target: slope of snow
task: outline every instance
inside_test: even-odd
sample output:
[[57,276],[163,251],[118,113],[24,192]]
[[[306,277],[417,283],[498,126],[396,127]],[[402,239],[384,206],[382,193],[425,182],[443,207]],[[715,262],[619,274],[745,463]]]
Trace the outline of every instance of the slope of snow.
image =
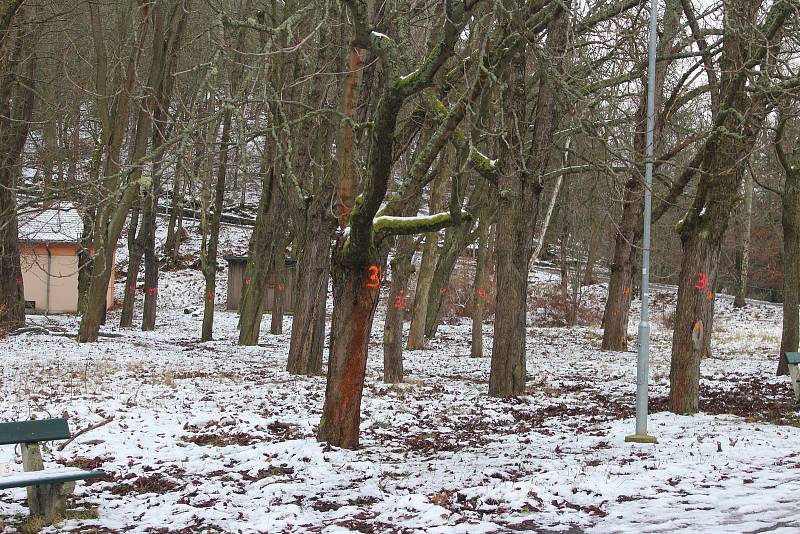
[[[383,385],[381,348],[383,300],[373,332],[362,413],[362,448],[357,451],[330,449],[314,440],[324,397],[324,377],[293,377],[285,373],[291,318],[286,317],[284,335],[270,336],[266,317],[259,347],[236,346],[236,315],[222,310],[225,281],[221,274],[214,342],[198,343],[201,319],[182,309],[203,304],[203,281],[198,271],[163,272],[157,332],[117,329],[118,313],[112,311],[104,331],[121,337],[102,337],[100,343],[79,345],[66,336],[27,334],[0,340],[0,408],[4,421],[69,414],[73,432],[110,419],[108,423],[77,438],[61,452],[50,446],[45,463],[102,468],[114,474],[113,480],[79,483],[71,506],[98,507],[98,520],[69,520],[48,531],[83,531],[92,528],[132,532],[407,532],[468,533],[517,531],[623,533],[656,532],[798,532],[800,520],[795,499],[800,489],[799,414],[787,379],[773,376],[775,352],[780,340],[780,308],[763,305],[734,310],[723,297],[717,309],[714,358],[702,362],[702,414],[680,417],[666,412],[671,332],[654,320],[650,430],[660,441],[655,445],[627,444],[623,437],[633,431],[635,353],[601,353],[598,327],[528,328],[528,395],[513,401],[487,397],[489,359],[469,359],[469,323],[443,326],[429,350],[405,352],[406,384]],[[26,513],[24,489],[0,491],[0,516],[12,532],[16,515]],[[78,330],[76,317],[31,317],[31,322]],[[13,447],[0,447],[0,462],[22,469]],[[665,292],[654,307],[654,317],[675,300]],[[597,285],[588,291],[602,306],[603,290]],[[491,323],[484,325],[487,347],[491,347]],[[632,310],[629,334],[634,335],[637,309]],[[551,283],[550,275],[539,273],[536,284]],[[752,417],[732,415],[750,409]]]

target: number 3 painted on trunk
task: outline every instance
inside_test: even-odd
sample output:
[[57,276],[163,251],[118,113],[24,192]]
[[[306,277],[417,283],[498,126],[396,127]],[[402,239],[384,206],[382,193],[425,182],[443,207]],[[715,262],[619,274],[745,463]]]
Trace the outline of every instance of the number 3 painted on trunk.
[[381,269],[379,266],[371,265],[368,268],[370,274],[367,282],[365,287],[374,288],[378,288],[380,285],[380,281],[379,277]]
[[697,289],[704,289],[707,287],[708,283],[706,274],[704,272],[700,272],[698,276],[698,282],[693,286]]

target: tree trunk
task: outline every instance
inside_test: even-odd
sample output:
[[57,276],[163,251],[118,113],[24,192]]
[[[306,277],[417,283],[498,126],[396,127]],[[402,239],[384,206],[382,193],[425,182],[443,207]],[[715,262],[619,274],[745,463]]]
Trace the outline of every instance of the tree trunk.
[[641,198],[643,194],[643,185],[639,177],[628,179],[624,192],[622,217],[615,236],[615,244],[612,262],[610,268],[610,276],[607,299],[602,323],[603,333],[601,349],[611,351],[627,351],[627,333],[630,307],[633,291],[633,282],[636,251],[633,240],[638,228],[642,223]]
[[478,247],[476,263],[476,269],[473,287],[473,305],[471,340],[471,358],[483,358],[483,318],[484,310],[489,299],[487,288],[488,274],[487,264],[489,260],[489,244],[488,240],[491,223],[491,216],[489,206],[483,205],[477,231],[478,235]]
[[78,311],[80,315],[84,314],[87,308],[88,290],[91,280],[92,261],[91,248],[94,237],[93,232],[94,222],[96,214],[95,209],[90,207],[84,213],[82,217],[83,226],[80,247],[78,253]]
[[284,237],[278,237],[272,258],[274,278],[273,298],[273,306],[271,316],[270,333],[274,335],[283,334],[283,329],[285,282],[285,251],[286,249]]
[[317,439],[335,446],[351,449],[358,448],[359,441],[360,409],[364,383],[371,328],[380,292],[379,285],[371,282],[372,274],[365,266],[355,267],[344,265],[338,257],[343,242],[339,242],[335,253],[332,272],[335,305],[332,322],[332,331],[325,401],[318,431]]
[[720,64],[722,73],[720,98],[727,104],[719,113],[720,128],[715,129],[702,148],[701,177],[693,204],[678,226],[683,251],[672,350],[670,377],[670,408],[676,413],[697,413],[699,405],[700,351],[694,350],[692,338],[697,329],[703,330],[703,320],[708,317],[709,307],[713,306],[716,269],[724,235],[741,186],[742,172],[742,157],[748,153],[757,128],[748,122],[750,100],[745,89],[746,77],[743,71],[748,60],[748,51],[754,29],[757,7],[750,0],[735,0],[726,5],[725,22],[725,36]]
[[456,227],[450,228],[446,234],[445,242],[438,257],[428,293],[425,331],[425,335],[429,340],[435,336],[441,321],[441,314],[442,306],[446,298],[450,279],[459,257],[471,240],[472,234],[472,224],[467,222]]
[[[96,5],[90,3],[90,15],[95,52],[95,64],[99,72],[96,83],[97,105],[101,113],[102,140],[105,153],[101,195],[103,199],[98,206],[93,240],[94,258],[91,278],[86,301],[87,307],[81,321],[78,337],[78,342],[93,342],[97,340],[100,325],[104,320],[106,309],[106,297],[113,265],[115,249],[130,207],[143,184],[141,168],[151,131],[153,113],[156,103],[154,95],[148,91],[140,105],[128,159],[133,168],[128,174],[121,172],[120,158],[122,145],[128,125],[130,109],[135,107],[130,102],[137,71],[136,62],[141,55],[150,22],[154,24],[153,36],[154,44],[146,87],[153,88],[158,86],[163,76],[163,47],[158,46],[164,38],[163,25],[165,17],[163,6],[156,4],[141,10],[141,20],[127,64],[124,81],[119,87],[107,88],[108,67],[100,14]],[[113,109],[109,108],[110,93],[118,90]],[[153,9],[152,22],[149,8]],[[122,181],[124,173],[128,178]]]
[[596,260],[598,244],[598,239],[597,232],[592,231],[590,235],[587,254],[586,264],[581,283],[583,286],[595,284],[594,271]]
[[[375,217],[382,209],[393,173],[395,150],[394,142],[398,117],[405,100],[429,86],[442,65],[453,55],[455,44],[462,33],[473,5],[455,3],[442,24],[441,34],[421,65],[411,77],[401,77],[397,70],[398,49],[393,41],[377,33],[356,32],[355,45],[376,50],[378,41],[385,52],[380,59],[386,75],[382,93],[373,116],[373,125],[369,132],[369,150],[360,195],[355,199],[347,220],[349,232],[340,235],[333,257],[334,308],[325,402],[317,436],[319,440],[335,446],[357,448],[359,441],[360,407],[363,390],[371,328],[380,292],[380,274],[384,265],[377,260],[386,255],[385,240],[397,235],[409,235],[434,231],[460,222],[462,213],[435,214],[427,217]],[[347,7],[358,29],[368,27],[364,3],[348,3]],[[420,174],[425,175],[433,161],[429,160],[421,168]]]
[[[429,297],[437,262],[439,247],[438,243],[440,234],[432,231],[425,236],[420,267],[417,278],[407,344],[407,350],[421,350],[425,348],[425,329]],[[449,166],[446,159],[442,166],[442,170],[438,177],[432,182],[429,199],[429,213],[435,213],[439,211],[442,201],[442,191],[449,174]],[[447,158],[446,152],[442,157]]]
[[81,320],[78,337],[78,342],[97,342],[100,327],[104,320],[106,305],[107,291],[113,266],[114,247],[107,239],[104,232],[95,232],[94,244],[96,252],[92,260],[91,278],[86,298],[86,310]]
[[[474,240],[472,221],[466,221],[457,226],[449,228],[445,235],[445,241],[438,257],[428,293],[425,332],[425,336],[429,339],[434,337],[441,322],[441,312],[442,306],[447,296],[450,278],[460,256],[470,242]],[[473,212],[480,205],[487,187],[486,182],[480,181],[470,194],[467,204]]]
[[[521,139],[510,139],[505,142],[501,159],[508,172],[501,172],[498,180],[499,198],[497,236],[497,301],[503,304],[496,309],[489,386],[489,395],[496,397],[513,397],[523,393],[526,379],[526,319],[528,275],[540,195],[542,188],[541,175],[552,151],[553,139],[561,115],[556,95],[559,89],[547,70],[542,70],[536,102],[536,113],[532,130],[532,136],[527,155],[521,154],[526,143]],[[512,73],[506,100],[508,125],[527,116],[527,98],[524,53],[519,53],[512,63]],[[567,43],[570,17],[569,13],[560,12],[549,24],[549,33],[545,49],[552,62],[552,67],[557,73],[561,68]],[[511,146],[521,152],[518,156],[513,154]],[[512,160],[516,160],[516,170],[512,166]]]
[[193,169],[193,176],[199,176],[200,166],[203,159],[202,143],[198,143],[195,149],[186,151],[190,160],[186,162],[182,156],[178,158],[173,179],[172,198],[166,238],[164,246],[164,258],[173,265],[177,265],[180,250],[183,216],[183,209],[189,183],[192,177],[191,173]]
[[743,219],[740,237],[741,241],[740,246],[737,252],[736,263],[738,267],[738,285],[733,305],[736,308],[741,308],[745,306],[748,286],[749,264],[751,236],[752,212],[754,182],[752,172],[746,172],[744,184],[744,204],[742,210]]
[[145,270],[144,279],[144,300],[142,316],[142,331],[151,331],[155,329],[156,312],[157,306],[159,267],[155,244],[155,234],[157,222],[157,208],[160,195],[160,183],[161,179],[160,162],[153,164],[153,184],[151,190],[143,199],[146,208],[143,212],[143,222],[142,226],[144,263]]
[[232,111],[225,111],[223,119],[223,126],[220,141],[221,153],[218,167],[213,204],[207,227],[204,230],[204,241],[201,253],[201,266],[205,281],[205,289],[204,310],[201,337],[201,341],[211,341],[213,337],[213,329],[216,289],[217,256],[221,219],[224,202],[225,189],[231,133]]
[[[19,173],[18,166],[28,133],[34,102],[34,89],[17,83],[17,72],[20,60],[29,54],[29,38],[23,34],[21,28],[13,28],[15,16],[23,18],[17,11],[23,2],[19,1],[6,3],[0,37],[0,327],[0,334],[25,324],[25,302],[19,250],[16,187],[16,179]],[[32,57],[27,59],[26,74],[29,80],[35,79],[35,61]]]
[[384,383],[403,383],[403,330],[406,307],[408,281],[413,271],[412,260],[416,247],[415,237],[411,236],[402,236],[398,240],[394,256],[391,262],[391,285],[385,320],[383,343],[384,367]]
[[24,290],[20,259],[16,205],[14,168],[3,164],[0,171],[0,338],[5,333],[25,324],[25,307]]
[[[683,253],[673,336],[671,371],[670,377],[672,410],[676,413],[697,413],[699,404],[699,390],[700,362],[707,344],[706,339],[711,336],[711,326],[708,319],[713,315],[713,307],[715,296],[712,288],[715,280],[721,243],[710,243],[702,238],[692,236],[682,241]],[[697,273],[693,276],[682,276],[687,272]]]
[[176,240],[178,209],[178,199],[183,193],[182,189],[183,177],[183,158],[179,156],[176,166],[172,181],[172,185],[171,204],[167,227],[167,232],[164,247],[164,255],[168,258],[172,258]]
[[[271,267],[275,251],[274,244],[278,237],[278,229],[275,223],[278,190],[274,167],[270,167],[268,175],[263,178],[259,209],[248,249],[248,262],[245,270],[242,297],[239,309],[239,345],[254,346],[258,344],[261,323],[264,311],[264,301]],[[261,167],[265,170],[266,160]],[[284,259],[282,254],[280,260]]]
[[[287,368],[290,374],[311,376],[321,373],[328,282],[330,278],[331,238],[336,222],[328,216],[324,208],[320,209],[315,205],[309,212],[302,247],[295,274],[295,294],[291,338]],[[322,335],[318,333],[322,323]]]
[[135,206],[131,211],[129,218],[128,233],[127,239],[129,255],[128,267],[126,276],[124,296],[120,319],[120,328],[128,328],[132,326],[138,280],[138,276],[142,254],[142,248],[144,239],[143,234],[143,228],[139,229],[140,211],[139,206]]
[[788,366],[784,352],[798,352],[800,340],[800,172],[795,172],[787,169],[782,201],[783,253],[784,269],[783,306],[783,315],[782,334],[777,375],[788,375]]
[[[643,170],[646,150],[646,134],[647,100],[645,89],[642,90],[636,115],[636,126],[633,137],[633,141],[636,169],[626,182],[623,197],[623,207],[620,221],[617,227],[613,257],[610,268],[610,276],[607,299],[602,322],[603,334],[601,349],[612,351],[627,351],[627,334],[630,306],[634,290],[638,283],[635,279],[638,273],[641,255],[639,243],[642,237],[644,198]],[[677,0],[668,0],[666,10],[667,16],[664,21],[664,32],[659,36],[658,54],[662,55],[671,45],[675,37],[680,15],[680,11]],[[656,118],[654,126],[654,147],[658,147],[663,123],[659,116],[662,106],[664,81],[670,61],[661,61],[657,63],[655,75],[655,102]],[[653,223],[658,219],[654,217]]]

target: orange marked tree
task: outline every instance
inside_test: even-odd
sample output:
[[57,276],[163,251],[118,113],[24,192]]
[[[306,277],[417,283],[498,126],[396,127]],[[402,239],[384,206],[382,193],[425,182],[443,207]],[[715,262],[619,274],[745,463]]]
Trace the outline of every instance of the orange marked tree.
[[[433,231],[459,222],[462,213],[445,212],[422,217],[395,217],[387,210],[380,211],[387,192],[395,161],[395,132],[401,108],[406,100],[432,84],[435,75],[454,52],[454,48],[477,1],[446,0],[437,36],[418,68],[407,74],[401,73],[400,54],[396,42],[388,36],[370,29],[366,3],[356,0],[343,0],[342,4],[348,9],[354,28],[353,47],[370,51],[378,57],[383,71],[383,77],[379,100],[373,115],[367,140],[368,154],[359,189],[347,218],[347,227],[339,236],[333,252],[332,269],[334,300],[332,331],[325,401],[318,432],[318,440],[346,448],[357,448],[359,441],[360,409],[366,366],[369,338],[380,289],[376,287],[387,238],[398,235],[409,235]],[[424,162],[427,167],[432,163],[431,159]]]
[[720,78],[720,94],[712,131],[695,158],[700,164],[695,167],[699,177],[698,189],[692,204],[677,226],[683,253],[673,336],[670,378],[670,408],[676,413],[696,413],[699,407],[700,351],[696,350],[692,334],[694,323],[701,321],[706,336],[710,336],[714,301],[706,298],[704,288],[714,291],[723,238],[732,212],[738,200],[743,170],[764,115],[760,111],[757,99],[750,96],[748,89],[748,77],[755,67],[763,67],[775,44],[779,40],[782,28],[795,9],[790,1],[778,0],[772,4],[762,24],[758,23],[762,2],[758,0],[728,0],[723,3],[725,12],[722,51],[719,62]]

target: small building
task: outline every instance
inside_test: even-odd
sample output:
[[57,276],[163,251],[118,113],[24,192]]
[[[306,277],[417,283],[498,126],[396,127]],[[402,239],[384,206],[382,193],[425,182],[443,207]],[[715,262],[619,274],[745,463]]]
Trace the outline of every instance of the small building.
[[[283,291],[283,312],[292,315],[294,307],[294,297],[296,261],[294,258],[285,258],[285,265],[283,286],[275,283],[273,275],[269,278],[265,298],[265,312],[272,312],[276,291]],[[231,310],[238,310],[242,295],[242,290],[244,283],[244,275],[247,263],[247,256],[235,256],[231,255],[223,257],[228,263],[228,280],[226,309]]]
[[[72,204],[62,203],[38,210],[19,214],[18,229],[20,252],[20,260],[23,279],[26,308],[42,313],[78,313],[78,257],[83,229],[83,221],[81,215]],[[108,308],[112,307],[114,302],[113,288],[115,275],[113,266],[106,299]]]

